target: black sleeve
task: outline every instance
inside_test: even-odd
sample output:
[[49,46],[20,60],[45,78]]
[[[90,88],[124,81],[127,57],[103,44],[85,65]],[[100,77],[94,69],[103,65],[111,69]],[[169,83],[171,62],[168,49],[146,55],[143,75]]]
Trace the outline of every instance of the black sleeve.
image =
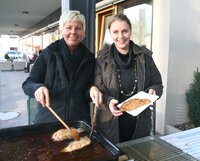
[[36,61],[33,66],[32,70],[31,70],[29,75],[25,81],[23,82],[22,87],[23,90],[25,94],[31,97],[34,97],[34,94],[37,89],[42,86],[44,86],[44,79],[45,77],[47,64],[45,60],[45,55],[43,54],[41,54]]

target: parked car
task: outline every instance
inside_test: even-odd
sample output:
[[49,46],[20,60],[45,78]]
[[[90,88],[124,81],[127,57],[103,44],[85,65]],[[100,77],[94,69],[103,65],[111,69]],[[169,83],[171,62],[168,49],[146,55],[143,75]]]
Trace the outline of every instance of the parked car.
[[11,50],[5,53],[12,59],[15,59],[17,56],[17,52],[15,50]]
[[17,53],[20,58],[24,61],[27,61],[28,59],[28,57],[29,53],[20,51],[17,52]]
[[4,56],[5,59],[12,61],[22,61],[23,60],[23,56],[24,55],[20,54],[14,50],[9,50],[11,51],[6,52]]

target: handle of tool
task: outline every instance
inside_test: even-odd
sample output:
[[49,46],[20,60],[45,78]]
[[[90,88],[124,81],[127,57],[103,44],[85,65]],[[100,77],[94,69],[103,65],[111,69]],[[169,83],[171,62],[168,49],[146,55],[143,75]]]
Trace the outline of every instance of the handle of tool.
[[47,107],[52,114],[63,124],[63,126],[69,130],[70,129],[65,123],[54,111],[51,107]]
[[97,107],[95,105],[94,109],[94,112],[92,121],[92,125],[90,133],[90,137],[91,137],[94,129],[94,125],[96,120],[96,115]]

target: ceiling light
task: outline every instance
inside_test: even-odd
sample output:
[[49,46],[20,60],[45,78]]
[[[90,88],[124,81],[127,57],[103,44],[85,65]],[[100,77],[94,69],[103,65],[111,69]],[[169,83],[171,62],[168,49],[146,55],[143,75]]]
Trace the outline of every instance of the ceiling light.
[[29,12],[27,11],[22,11],[22,14],[29,14]]

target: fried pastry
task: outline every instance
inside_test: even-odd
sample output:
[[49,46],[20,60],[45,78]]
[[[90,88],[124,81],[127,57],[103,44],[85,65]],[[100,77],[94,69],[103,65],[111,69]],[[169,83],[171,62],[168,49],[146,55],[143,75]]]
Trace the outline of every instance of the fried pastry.
[[73,141],[69,143],[67,147],[66,147],[60,152],[71,152],[82,148],[90,144],[91,142],[91,141],[86,135],[85,137],[81,137],[79,141]]
[[[65,129],[61,129],[57,130],[52,136],[52,139],[55,141],[61,141],[67,139],[71,139],[72,137],[70,131],[71,130]],[[83,129],[81,128],[77,128],[79,129],[75,129],[80,133],[83,132]]]
[[133,98],[134,99],[130,99],[126,101],[121,105],[120,110],[121,111],[130,111],[135,109],[139,107],[150,103],[151,101],[149,99],[145,99]]

